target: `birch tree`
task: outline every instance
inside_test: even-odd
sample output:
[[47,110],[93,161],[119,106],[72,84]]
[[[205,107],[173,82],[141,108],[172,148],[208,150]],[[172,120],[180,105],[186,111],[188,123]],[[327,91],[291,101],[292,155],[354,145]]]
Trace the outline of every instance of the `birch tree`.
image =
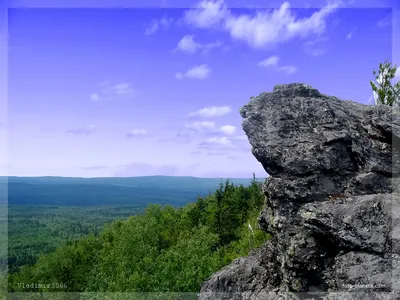
[[380,63],[378,72],[375,70],[373,70],[373,74],[375,77],[376,82],[371,80],[370,83],[373,91],[374,101],[375,105],[385,105],[399,107],[400,93],[400,83],[399,81],[392,86],[392,79],[399,75],[395,72],[397,72],[397,64],[392,67],[392,63],[386,59],[384,63]]

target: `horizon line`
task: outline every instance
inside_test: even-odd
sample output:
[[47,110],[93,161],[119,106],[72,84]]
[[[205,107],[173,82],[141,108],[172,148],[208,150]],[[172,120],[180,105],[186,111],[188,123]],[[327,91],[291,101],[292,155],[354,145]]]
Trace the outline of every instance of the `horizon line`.
[[[246,177],[227,177],[223,176],[213,177],[201,177],[197,176],[181,175],[154,175],[132,176],[114,176],[94,177],[90,177],[68,176],[45,175],[37,176],[26,176],[20,175],[16,176],[16,175],[11,176],[5,175],[0,175],[0,178],[66,178],[87,179],[97,179],[118,178],[132,178],[153,177],[177,177],[207,179],[252,179],[253,177],[254,176]],[[260,178],[265,178],[270,177],[266,174],[267,176]]]

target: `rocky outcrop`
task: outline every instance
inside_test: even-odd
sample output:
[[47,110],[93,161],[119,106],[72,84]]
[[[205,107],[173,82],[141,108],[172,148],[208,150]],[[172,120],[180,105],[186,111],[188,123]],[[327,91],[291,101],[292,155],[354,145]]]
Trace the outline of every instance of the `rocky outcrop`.
[[270,176],[262,186],[266,197],[265,209],[260,214],[259,227],[271,234],[272,239],[247,257],[241,258],[216,273],[203,284],[199,299],[400,299],[400,198],[396,189],[400,170],[400,116],[385,106],[369,106],[328,96],[309,86],[297,83],[276,86],[272,92],[253,97],[240,111],[243,121],[243,128],[252,147],[252,153]]

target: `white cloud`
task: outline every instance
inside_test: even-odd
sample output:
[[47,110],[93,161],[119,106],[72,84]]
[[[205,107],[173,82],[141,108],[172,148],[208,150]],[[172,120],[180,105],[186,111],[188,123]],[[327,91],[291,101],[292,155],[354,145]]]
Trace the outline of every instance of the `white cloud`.
[[102,91],[102,93],[105,95],[118,96],[128,96],[133,94],[134,93],[134,89],[132,87],[130,83],[121,83],[117,84],[113,84],[115,85],[105,87]]
[[305,38],[310,36],[322,34],[325,30],[326,26],[326,18],[331,14],[339,7],[340,1],[333,1],[307,18],[297,18],[290,10],[290,6],[288,2],[284,2],[279,9],[258,11],[255,15],[244,14],[236,15],[225,5],[223,0],[214,1],[210,0],[204,0],[198,4],[196,8],[188,10],[184,15],[184,21],[189,24],[199,28],[217,28],[225,31],[229,33],[232,39],[239,40],[245,42],[250,46],[256,48],[262,48],[276,44],[285,42],[295,37]]
[[378,21],[377,23],[377,27],[382,28],[388,26],[392,23],[392,15],[390,14],[388,15],[384,18]]
[[233,147],[231,140],[226,137],[210,137],[204,142],[200,145],[207,146],[215,145]]
[[99,95],[96,93],[94,93],[90,95],[90,100],[94,101],[95,102],[99,101]]
[[215,123],[210,121],[198,121],[190,124],[186,124],[185,127],[191,129],[193,129],[197,131],[210,130],[215,128]]
[[220,131],[225,134],[230,135],[234,134],[236,131],[236,127],[231,125],[220,126]]
[[247,154],[251,152],[251,148],[248,143],[247,138],[243,140],[243,136],[235,136],[230,135],[224,136],[210,137],[205,140],[197,145],[197,150],[199,154],[204,153],[203,151],[205,150],[207,151],[218,152],[222,155],[234,154],[230,151],[234,151],[237,153],[247,153]]
[[132,84],[124,82],[115,84],[111,84],[108,80],[103,82],[99,84],[101,91],[94,93],[93,92],[90,96],[90,100],[96,102],[106,99],[127,98],[133,96],[136,92],[136,91],[132,86]]
[[208,107],[198,110],[199,111],[189,113],[189,116],[192,117],[217,117],[225,115],[231,112],[231,108],[228,106],[219,106],[221,107],[215,106],[211,106],[213,107]]
[[183,51],[183,52],[194,53],[197,51],[208,51],[214,48],[222,46],[222,42],[217,42],[204,44],[194,41],[194,35],[185,35],[178,43],[176,50]]
[[395,77],[400,77],[400,67],[397,67],[396,74],[395,72]]
[[229,11],[223,0],[211,1],[203,0],[193,9],[186,11],[184,15],[184,21],[196,27],[203,28],[211,28],[219,24],[229,15]]
[[278,70],[286,73],[290,75],[291,74],[295,73],[297,70],[298,69],[294,66],[283,66],[278,69]]
[[201,49],[201,44],[194,41],[194,36],[192,35],[186,35],[178,42],[177,49],[178,50],[179,50],[192,53],[196,52],[200,47]]
[[276,66],[279,60],[279,57],[275,56],[272,56],[268,58],[259,62],[258,65],[263,67],[270,66]]
[[298,69],[294,66],[288,65],[278,67],[279,57],[275,56],[272,56],[270,57],[259,62],[258,61],[258,66],[261,67],[272,67],[276,69],[278,71],[284,72],[288,74],[292,74],[296,72],[297,70]]
[[146,35],[150,35],[155,33],[157,31],[159,24],[158,26],[158,22],[157,20],[153,20],[151,25],[147,28],[146,27],[145,33]]
[[158,20],[157,19],[153,19],[150,25],[145,31],[145,35],[151,35],[158,31],[160,29],[168,29],[174,20],[173,18],[167,18],[165,15],[164,17]]
[[126,137],[129,138],[140,136],[146,136],[147,134],[147,130],[140,128],[136,129],[135,129],[131,131],[126,134]]
[[354,29],[346,35],[346,39],[351,39],[353,34],[355,33],[356,29]]
[[180,132],[180,135],[184,134],[187,136],[200,132],[214,135],[215,134],[222,134],[231,136],[232,135],[236,132],[236,127],[231,125],[226,125],[218,127],[216,126],[215,122],[209,121],[196,121],[196,122],[185,124],[185,128],[190,129],[190,131],[186,131]]
[[178,72],[175,75],[177,79],[182,79],[186,78],[193,79],[198,79],[202,80],[207,78],[210,74],[211,73],[211,69],[205,64],[200,65],[196,66],[195,66],[184,73]]

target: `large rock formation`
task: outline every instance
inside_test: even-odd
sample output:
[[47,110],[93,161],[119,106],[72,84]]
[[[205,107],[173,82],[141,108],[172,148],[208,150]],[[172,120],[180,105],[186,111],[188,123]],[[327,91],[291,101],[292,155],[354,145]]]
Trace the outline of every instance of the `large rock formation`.
[[243,121],[243,128],[252,147],[252,153],[270,176],[262,187],[266,197],[266,205],[259,218],[259,227],[272,235],[272,239],[247,257],[238,259],[228,266],[216,273],[203,284],[199,299],[400,299],[400,199],[394,188],[400,173],[400,115],[394,114],[391,108],[384,106],[368,106],[328,96],[309,86],[295,83],[275,86],[273,92],[254,97],[240,111]]

